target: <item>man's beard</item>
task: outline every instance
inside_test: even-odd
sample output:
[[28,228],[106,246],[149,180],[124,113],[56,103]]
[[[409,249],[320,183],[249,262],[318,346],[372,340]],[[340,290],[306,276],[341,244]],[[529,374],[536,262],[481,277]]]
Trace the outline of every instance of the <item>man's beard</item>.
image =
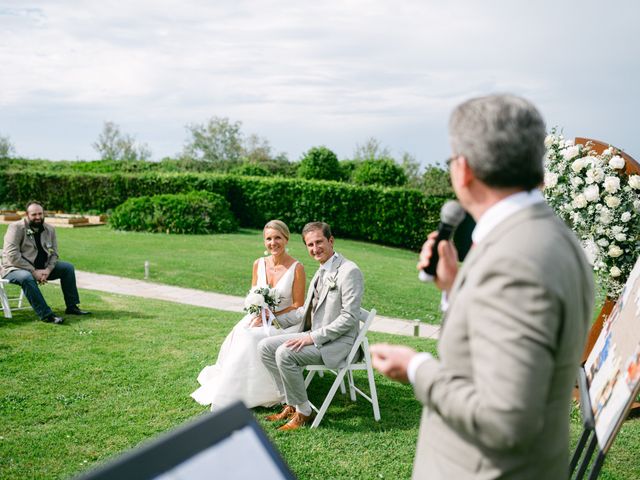
[[43,224],[44,220],[30,220],[29,223],[29,227],[34,230],[39,231],[43,228]]

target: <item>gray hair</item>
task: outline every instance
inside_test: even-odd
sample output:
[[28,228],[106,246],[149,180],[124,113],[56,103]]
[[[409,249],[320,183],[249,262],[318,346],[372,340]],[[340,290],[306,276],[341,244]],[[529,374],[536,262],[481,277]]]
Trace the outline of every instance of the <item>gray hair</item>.
[[541,184],[544,176],[543,157],[545,152],[544,141],[546,134],[544,120],[534,105],[522,98],[511,95],[493,95],[471,99],[461,104],[453,111],[449,123],[450,140],[454,155],[460,155],[466,158],[469,166],[476,177],[488,186],[498,188],[521,187],[529,191]]

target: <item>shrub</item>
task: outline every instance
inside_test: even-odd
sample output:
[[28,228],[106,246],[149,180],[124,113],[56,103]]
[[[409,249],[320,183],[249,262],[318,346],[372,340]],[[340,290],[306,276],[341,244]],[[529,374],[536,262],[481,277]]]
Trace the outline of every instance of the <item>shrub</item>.
[[361,162],[353,173],[352,178],[355,183],[362,185],[400,186],[406,185],[407,177],[403,169],[392,160],[380,158],[382,159],[368,159]]
[[230,209],[230,205],[225,198],[218,194],[205,192],[191,192],[184,194],[168,194],[130,198],[115,209],[108,222],[114,229],[153,232],[201,234],[214,233],[225,233],[237,230],[237,222]]
[[132,197],[169,193],[197,191],[218,193],[227,199],[235,216],[242,227],[261,228],[269,219],[278,218],[286,221],[292,231],[300,231],[307,221],[322,220],[329,222],[338,236],[373,241],[384,244],[419,249],[427,233],[437,228],[440,209],[447,197],[427,196],[417,190],[363,186],[334,182],[268,177],[263,178],[203,173],[173,173],[111,174],[15,171],[0,171],[0,204],[23,204],[34,197],[41,200],[48,209],[80,213],[92,210],[107,212]]
[[313,147],[303,156],[298,169],[298,176],[305,179],[318,180],[340,180],[342,175],[337,157],[331,150],[323,146]]
[[250,163],[243,163],[236,167],[229,172],[236,175],[249,176],[258,176],[262,177],[271,176],[271,172],[266,168],[260,164]]

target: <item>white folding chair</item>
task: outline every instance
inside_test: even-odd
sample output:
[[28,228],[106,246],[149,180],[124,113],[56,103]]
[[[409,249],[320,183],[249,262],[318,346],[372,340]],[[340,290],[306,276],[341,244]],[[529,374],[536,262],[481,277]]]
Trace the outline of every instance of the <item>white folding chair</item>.
[[[5,287],[11,282],[5,279],[0,279],[0,307],[2,308],[3,314],[5,318],[12,318],[12,310],[18,310],[30,308],[31,307],[23,306],[24,294],[21,288],[19,297],[9,297],[8,293]],[[12,307],[10,302],[16,302],[16,305]]]
[[[346,391],[344,381],[347,376],[351,401],[356,401],[356,394],[360,395],[372,404],[375,421],[380,421],[380,413],[368,341],[366,335],[376,313],[375,308],[368,312],[361,308],[360,331],[353,346],[346,359],[336,370],[323,365],[309,365],[305,368],[309,371],[305,379],[305,388],[309,386],[316,373],[321,374],[326,371],[332,372],[336,377],[319,410],[315,405],[311,404],[312,408],[317,414],[310,428],[316,428],[320,423],[340,386],[343,395]],[[366,394],[354,384],[353,372],[357,370],[367,370],[370,396]],[[363,358],[357,361],[360,347],[363,353]]]

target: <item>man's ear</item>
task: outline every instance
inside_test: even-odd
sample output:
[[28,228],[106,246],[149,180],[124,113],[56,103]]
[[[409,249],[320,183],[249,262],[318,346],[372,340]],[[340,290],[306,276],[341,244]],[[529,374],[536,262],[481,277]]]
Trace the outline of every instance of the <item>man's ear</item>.
[[463,155],[457,161],[458,175],[456,176],[460,184],[461,185],[466,187],[475,179],[475,175],[471,169],[467,160]]

